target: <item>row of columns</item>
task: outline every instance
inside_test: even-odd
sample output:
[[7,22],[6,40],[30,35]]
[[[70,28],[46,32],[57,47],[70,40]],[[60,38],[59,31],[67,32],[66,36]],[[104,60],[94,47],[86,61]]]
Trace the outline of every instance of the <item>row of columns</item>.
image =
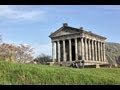
[[[79,55],[82,56],[82,60],[97,61],[105,61],[105,43],[103,42],[98,41],[86,38],[81,37],[81,40],[79,40],[76,38],[74,39],[75,43],[75,60],[78,60],[78,48],[79,50]],[[58,62],[60,62],[60,58],[61,54],[60,56],[61,53],[60,53],[62,50],[60,50],[60,41],[57,41],[56,44],[57,52],[56,56],[57,54],[56,58],[57,56],[56,60],[57,58]],[[66,50],[65,45],[66,47],[65,40],[62,41],[63,43],[63,61],[66,62]],[[69,61],[72,61],[72,51],[71,44],[72,46],[71,42],[71,39],[67,40],[69,41]],[[54,63],[55,61],[55,56],[54,43],[56,42],[52,42],[52,57]],[[78,43],[79,41],[79,45]]]

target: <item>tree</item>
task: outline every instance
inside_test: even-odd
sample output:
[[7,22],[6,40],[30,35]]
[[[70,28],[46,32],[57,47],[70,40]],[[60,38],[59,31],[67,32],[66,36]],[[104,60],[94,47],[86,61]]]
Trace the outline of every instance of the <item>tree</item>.
[[9,61],[7,60],[12,61],[13,61],[13,55],[14,57],[13,52],[15,52],[15,46],[14,46],[11,44],[2,43],[1,45],[0,43],[0,56],[2,60],[4,60]]
[[32,50],[33,52],[33,48],[32,48],[28,45],[19,44],[21,45],[17,46],[17,50],[18,48],[17,52],[18,51],[16,56],[16,60],[17,58],[18,62],[25,63],[26,61],[30,61],[33,60],[32,52],[33,54]]
[[32,52],[33,50],[29,45],[25,45],[21,44],[17,46],[18,45],[11,44],[3,43],[1,44],[0,45],[0,58],[3,60],[10,61],[14,62],[13,61],[21,62],[22,63],[26,63],[24,62],[29,61],[33,60]]
[[51,62],[52,61],[51,56],[43,54],[42,54],[38,56],[33,60],[36,61],[39,63],[43,64],[47,64],[47,62]]

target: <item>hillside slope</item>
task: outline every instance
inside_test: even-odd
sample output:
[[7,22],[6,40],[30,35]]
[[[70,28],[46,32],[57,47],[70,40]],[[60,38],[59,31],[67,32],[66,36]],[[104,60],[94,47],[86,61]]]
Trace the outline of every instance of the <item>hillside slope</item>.
[[105,47],[106,51],[106,58],[110,64],[116,65],[114,64],[116,64],[120,66],[120,44],[119,43],[107,42],[106,45],[106,49]]
[[18,64],[2,61],[0,61],[0,84],[3,85],[37,85],[109,85],[116,85],[116,84],[120,85],[120,69],[118,68],[101,68],[99,69],[93,68],[87,69],[89,68],[82,69],[78,69],[65,67],[53,66],[42,65],[28,64]]

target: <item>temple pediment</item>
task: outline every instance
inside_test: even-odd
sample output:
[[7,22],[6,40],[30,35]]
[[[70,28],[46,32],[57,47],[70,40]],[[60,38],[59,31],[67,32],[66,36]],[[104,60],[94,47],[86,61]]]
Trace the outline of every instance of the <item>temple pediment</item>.
[[64,26],[60,28],[56,31],[50,34],[52,35],[48,36],[51,38],[53,37],[57,37],[65,35],[71,35],[79,33],[82,34],[80,33],[84,33],[84,35],[97,38],[100,39],[104,39],[105,41],[106,38],[102,36],[95,34],[94,33],[83,30],[83,27],[79,28],[80,29],[72,27],[71,27],[66,24],[68,23],[64,23],[63,25]]
[[67,27],[63,27],[59,29],[55,32],[50,35],[50,37],[55,37],[59,36],[68,35],[76,33],[80,33],[79,32],[78,30],[73,30]]

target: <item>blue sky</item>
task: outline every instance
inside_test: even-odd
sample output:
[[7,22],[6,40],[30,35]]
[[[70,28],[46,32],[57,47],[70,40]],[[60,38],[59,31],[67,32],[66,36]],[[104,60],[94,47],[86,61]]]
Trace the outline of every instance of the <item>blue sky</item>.
[[120,43],[120,5],[0,5],[0,34],[2,35],[3,41],[3,42],[19,44],[27,44],[32,45],[30,46],[34,48],[34,55],[36,56],[42,53],[44,53],[50,55],[51,55],[51,41],[49,37],[50,33],[55,31],[60,28],[63,24],[64,23],[68,23],[69,26],[75,27],[77,28],[82,27],[87,31],[91,31],[94,33],[107,37],[107,40],[105,41],[111,42],[115,42]]

